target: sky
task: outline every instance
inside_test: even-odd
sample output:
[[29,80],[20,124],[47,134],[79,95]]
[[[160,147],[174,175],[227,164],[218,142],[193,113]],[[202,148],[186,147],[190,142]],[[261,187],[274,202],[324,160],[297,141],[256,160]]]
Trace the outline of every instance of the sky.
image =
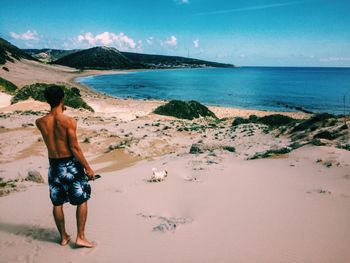
[[230,63],[241,66],[299,66],[350,67],[350,0],[205,0],[101,0],[97,1],[69,0],[0,0],[0,36],[21,48],[41,48],[78,49],[96,46],[111,46],[123,51],[143,53],[188,56],[201,59]]

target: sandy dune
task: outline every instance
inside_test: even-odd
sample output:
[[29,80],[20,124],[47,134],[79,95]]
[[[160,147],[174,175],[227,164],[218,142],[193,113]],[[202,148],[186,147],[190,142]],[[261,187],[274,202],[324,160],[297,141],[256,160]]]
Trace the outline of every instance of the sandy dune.
[[[350,257],[350,253],[347,247],[350,241],[348,195],[350,190],[349,167],[326,168],[315,162],[320,157],[339,155],[327,149],[313,147],[296,151],[289,158],[251,161],[243,161],[226,154],[221,164],[206,164],[205,158],[188,156],[177,157],[169,156],[154,161],[141,163],[128,169],[104,174],[102,179],[92,183],[94,191],[90,204],[88,227],[89,236],[98,243],[98,247],[91,250],[83,249],[63,248],[57,245],[57,235],[50,212],[51,205],[47,197],[48,193],[47,185],[32,187],[24,192],[14,194],[0,199],[0,210],[7,212],[1,214],[0,225],[1,241],[0,245],[3,262],[54,262],[59,257],[61,262],[141,262],[347,262]],[[152,166],[169,170],[169,179],[160,183],[149,183],[145,180],[150,176]],[[74,211],[73,207],[67,207],[67,222],[70,233],[75,234]],[[350,153],[347,153],[342,162],[350,163]],[[199,164],[204,170],[194,170]]]

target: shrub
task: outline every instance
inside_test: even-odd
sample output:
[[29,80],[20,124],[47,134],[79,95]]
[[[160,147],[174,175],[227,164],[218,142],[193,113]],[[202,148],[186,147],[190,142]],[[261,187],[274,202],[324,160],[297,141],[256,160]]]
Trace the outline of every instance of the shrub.
[[13,93],[17,90],[17,86],[11,82],[7,80],[0,77],[0,90],[6,92],[4,93],[15,94]]
[[[44,96],[44,92],[47,87],[51,87],[49,86],[53,84],[35,83],[37,84],[28,85],[19,90],[12,99],[11,102],[12,104],[17,103],[17,102],[23,100],[27,100],[30,96],[34,99],[39,101],[46,102],[46,100]],[[77,95],[77,88],[72,88],[61,85],[61,86],[64,90],[65,95],[64,99],[65,105],[74,108],[82,108],[86,109],[90,111],[94,111],[93,110],[80,96],[81,95]]]
[[316,146],[320,146],[324,145],[321,141],[320,139],[316,138],[315,138],[311,140],[310,143],[312,145]]
[[249,119],[251,122],[254,122],[258,121],[258,117],[255,115],[251,115],[250,114]]
[[350,144],[340,144],[336,147],[340,149],[346,149],[344,150],[350,151]]
[[274,150],[268,150],[266,151],[261,153],[257,153],[253,156],[247,159],[252,160],[257,159],[266,158],[277,155],[287,154],[287,153],[291,152],[292,148],[287,147],[283,147],[285,148],[282,148]]
[[[293,128],[292,132],[299,131],[303,131],[308,129],[312,127],[314,129],[313,127],[317,124],[319,124],[317,127],[320,127],[322,125],[322,121],[323,122],[331,118],[334,118],[334,115],[326,113],[321,113],[315,115],[309,119],[302,122],[300,124]],[[320,121],[321,123],[321,125],[320,126]]]
[[290,117],[284,115],[278,114],[271,114],[273,115],[268,115],[260,118],[255,115],[250,115],[248,119],[243,119],[245,118],[239,117],[235,118],[232,124],[232,126],[236,126],[241,124],[254,123],[259,123],[267,125],[271,127],[276,127],[284,125],[288,125],[296,122],[296,120]]
[[340,127],[340,130],[344,130],[348,129],[348,125],[346,123],[344,124]]
[[4,66],[3,68],[2,66],[2,69],[8,72],[9,72],[9,69],[8,68]]
[[250,122],[248,119],[245,119],[241,117],[236,117],[233,122],[232,125],[232,127],[237,126],[241,124],[246,124]]
[[336,119],[332,119],[331,121],[330,119],[329,126],[333,126],[337,124],[338,120]]
[[298,142],[294,142],[287,147],[291,148],[293,150],[297,149],[303,146],[305,144],[301,144]]
[[171,100],[171,101],[164,105],[157,107],[154,111],[154,113],[161,115],[171,116],[176,117],[182,119],[187,119],[191,120],[195,118],[210,116],[209,117],[217,118],[213,112],[211,111],[205,106],[196,101],[189,101]]
[[296,120],[288,116],[283,115],[279,114],[271,114],[273,115],[268,115],[260,118],[259,117],[258,122],[269,126],[275,127],[277,126],[288,125],[296,122]]
[[235,152],[235,147],[231,146],[223,146],[223,149],[230,152]]
[[192,144],[190,150],[189,154],[190,153],[191,154],[195,154],[204,153],[204,150],[202,145],[196,144]]
[[332,132],[325,130],[326,131],[321,131],[315,135],[314,134],[314,139],[318,138],[321,139],[325,139],[332,140],[338,137],[338,134],[336,132]]
[[78,88],[74,87],[73,88],[72,86],[71,91],[78,96],[81,96],[80,91]]

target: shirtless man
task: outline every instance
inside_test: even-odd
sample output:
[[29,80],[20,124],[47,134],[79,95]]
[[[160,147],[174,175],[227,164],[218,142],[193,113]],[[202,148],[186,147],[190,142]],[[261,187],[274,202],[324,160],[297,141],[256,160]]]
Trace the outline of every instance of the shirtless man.
[[84,231],[87,217],[87,201],[90,197],[91,189],[87,178],[94,179],[94,172],[88,164],[78,143],[76,132],[77,125],[75,120],[63,114],[63,107],[64,90],[59,86],[51,86],[45,90],[44,95],[52,110],[45,116],[36,120],[36,125],[40,131],[47,147],[50,165],[49,169],[48,178],[50,193],[50,198],[53,204],[53,214],[55,222],[61,237],[60,244],[63,246],[68,244],[70,240],[70,236],[66,233],[63,208],[63,204],[69,201],[73,205],[77,206],[76,214],[77,226],[76,246],[81,247],[94,247],[93,243],[86,239]]

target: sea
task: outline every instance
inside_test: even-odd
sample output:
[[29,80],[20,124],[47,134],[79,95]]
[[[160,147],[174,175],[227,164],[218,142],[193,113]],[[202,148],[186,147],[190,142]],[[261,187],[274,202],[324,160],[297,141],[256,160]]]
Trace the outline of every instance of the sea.
[[120,98],[167,100],[175,99],[182,100],[195,100],[207,105],[274,111],[302,111],[315,113],[326,112],[336,114],[350,114],[350,68],[323,68],[301,67],[239,67],[237,68],[210,68],[188,69],[152,70],[135,72],[127,72],[120,74],[95,75],[76,79],[81,84],[88,86],[96,91]]

